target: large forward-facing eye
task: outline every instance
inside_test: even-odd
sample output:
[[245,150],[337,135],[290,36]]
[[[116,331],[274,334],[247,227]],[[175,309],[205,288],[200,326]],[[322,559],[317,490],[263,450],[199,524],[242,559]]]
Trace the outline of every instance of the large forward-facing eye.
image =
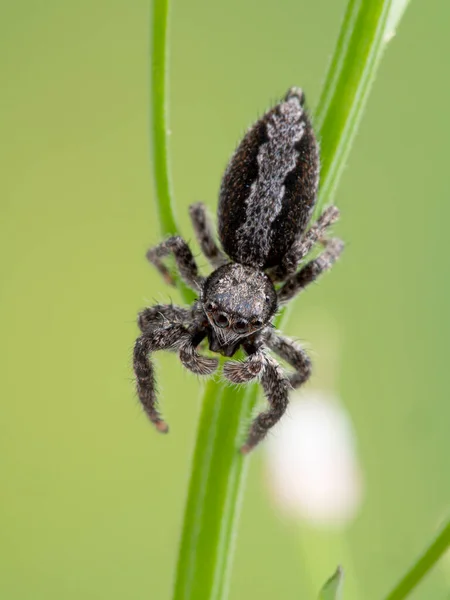
[[216,307],[216,306],[213,302],[209,301],[204,305],[205,310],[208,312],[212,312]]
[[248,328],[248,322],[243,319],[239,319],[234,323],[233,328],[235,332],[239,334],[243,334],[247,332]]
[[217,326],[221,328],[225,328],[229,326],[229,321],[227,316],[223,313],[219,313],[214,317],[214,321]]

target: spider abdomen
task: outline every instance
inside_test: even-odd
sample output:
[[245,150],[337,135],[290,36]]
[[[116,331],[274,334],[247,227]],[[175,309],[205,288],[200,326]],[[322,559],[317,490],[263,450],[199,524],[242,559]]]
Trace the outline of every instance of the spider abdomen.
[[300,89],[292,88],[282,102],[269,111],[250,128],[230,160],[221,185],[218,213],[219,221],[219,234],[224,250],[233,261],[263,269],[278,265],[293,243],[307,227],[315,202],[318,183],[319,159],[317,142],[308,116],[304,108],[304,97]]

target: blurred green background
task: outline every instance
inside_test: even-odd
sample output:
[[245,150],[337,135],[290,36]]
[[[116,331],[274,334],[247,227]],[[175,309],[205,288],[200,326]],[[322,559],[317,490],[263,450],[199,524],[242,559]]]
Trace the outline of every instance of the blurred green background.
[[[151,429],[135,399],[130,365],[137,309],[178,295],[166,287],[144,260],[145,249],[159,240],[149,160],[149,6],[147,1],[41,2],[0,3],[1,259],[0,554],[0,598],[10,600],[127,598],[165,600],[170,594],[202,384],[182,369],[174,356],[158,355],[160,389],[172,434],[164,439]],[[342,343],[337,388],[354,421],[365,480],[365,503],[345,534],[350,579],[357,577],[361,600],[379,600],[421,550],[448,514],[450,493],[449,454],[448,350],[450,336],[448,234],[449,205],[448,145],[450,137],[448,60],[450,4],[444,0],[412,1],[396,38],[388,47],[336,200],[343,213],[337,232],[348,242],[345,257],[330,275],[301,298],[287,332],[314,345],[316,329],[308,315],[325,314],[340,325]],[[220,178],[228,158],[246,127],[291,85],[302,85],[314,107],[339,27],[345,1],[241,0],[214,3],[174,1],[171,25],[171,147],[178,214],[186,237],[193,237],[187,218],[187,204],[200,199],[215,207]],[[264,480],[264,450],[253,455],[242,511],[230,599],[304,599],[319,583],[310,579],[303,552],[325,580],[340,559],[328,549],[328,537],[284,521],[271,503]],[[450,598],[450,567],[443,561],[412,597],[437,600]]]

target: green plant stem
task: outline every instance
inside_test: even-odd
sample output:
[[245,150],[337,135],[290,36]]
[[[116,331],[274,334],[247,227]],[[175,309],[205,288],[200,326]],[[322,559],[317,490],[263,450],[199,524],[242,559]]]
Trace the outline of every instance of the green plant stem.
[[[221,382],[211,382],[204,397],[202,412],[193,460],[175,583],[174,600],[225,600],[238,515],[239,498],[243,487],[246,460],[237,452],[242,440],[242,432],[258,399],[258,386],[252,386],[246,391],[229,387],[223,389]],[[350,0],[337,45],[327,76],[316,119],[321,140],[322,164],[322,182],[317,211],[321,210],[331,199],[349,152],[383,49],[382,39],[391,0]]]
[[173,235],[179,232],[175,219],[172,203],[172,193],[170,180],[167,131],[168,133],[167,100],[168,43],[167,39],[169,8],[169,0],[153,0],[152,27],[151,70],[151,102],[152,112],[151,131],[153,178],[156,186],[158,218],[163,237]]
[[[177,234],[180,230],[177,226],[172,199],[173,195],[171,184],[168,148],[168,46],[168,38],[169,0],[153,0],[152,21],[151,72],[151,140],[153,179],[155,187],[158,216],[162,238]],[[195,299],[195,294],[184,283],[174,270],[173,275],[183,300],[187,303],[191,303]]]
[[349,0],[337,44],[327,74],[316,112],[314,121],[321,144],[321,182],[318,201],[316,206],[314,218],[318,216],[325,205],[332,202],[334,193],[337,188],[373,82],[385,47],[386,24],[391,8],[391,0]]
[[239,497],[242,490],[241,482],[247,461],[239,452],[239,442],[236,433],[243,430],[243,425],[248,421],[249,403],[245,388],[226,387],[211,380],[208,382],[202,405],[202,410],[199,423],[181,542],[174,595],[175,600],[199,599],[216,599],[224,597],[231,562],[233,530],[239,504]]
[[450,522],[448,522],[428,548],[391,592],[386,596],[385,600],[402,600],[408,596],[412,591],[423,579],[435,565],[450,546]]

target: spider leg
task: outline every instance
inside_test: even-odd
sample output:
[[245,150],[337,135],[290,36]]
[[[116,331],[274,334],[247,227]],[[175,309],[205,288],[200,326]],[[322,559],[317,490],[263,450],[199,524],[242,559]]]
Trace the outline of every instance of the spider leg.
[[325,237],[326,231],[329,227],[337,221],[339,217],[339,210],[334,206],[329,206],[322,214],[319,218],[302,237],[295,242],[283,259],[282,264],[269,271],[269,275],[273,281],[283,281],[288,276],[295,273],[301,260],[307,256],[317,242]]
[[147,259],[154,265],[164,278],[167,283],[175,286],[175,282],[170,272],[161,259],[173,252],[179,272],[185,283],[197,292],[200,288],[204,278],[199,275],[197,265],[188,244],[178,235],[169,238],[147,251]]
[[244,349],[250,355],[243,361],[227,361],[223,368],[223,376],[233,383],[243,383],[248,382],[259,377],[265,365],[265,355],[262,346],[255,349],[249,347],[244,344]]
[[[180,360],[185,367],[197,374],[209,375],[218,367],[218,360],[213,358],[205,357],[197,353],[196,348],[207,334],[199,324],[195,324],[193,328],[189,329],[180,322],[168,322],[167,320],[156,323],[154,328],[149,325],[143,330],[143,334],[136,340],[134,351],[134,368],[136,379],[136,384],[138,396],[147,415],[159,431],[166,433],[168,429],[157,408],[156,384],[154,373],[154,366],[148,354],[158,350],[179,351]],[[180,316],[179,311],[183,310],[182,308],[170,306],[156,306],[140,313],[153,316],[151,310],[160,309],[158,314],[161,315],[161,309],[167,309],[166,314],[162,318],[169,318],[171,312],[177,320]]]
[[279,303],[285,303],[302,291],[309,284],[316,280],[321,273],[330,269],[340,256],[343,250],[344,246],[343,242],[337,238],[334,238],[324,241],[325,249],[317,258],[309,262],[298,272],[288,277],[277,293]]
[[214,231],[205,206],[202,202],[190,205],[189,212],[195,233],[203,253],[214,268],[217,268],[229,261],[220,249],[217,244],[214,237]]
[[276,333],[271,330],[267,330],[264,334],[264,340],[268,347],[282,358],[294,368],[295,372],[289,375],[289,383],[294,388],[299,387],[308,380],[311,374],[311,361],[306,352],[297,343],[290,339]]
[[251,425],[246,442],[241,449],[242,454],[246,454],[252,450],[266,435],[271,428],[276,424],[286,411],[288,400],[288,394],[290,385],[281,367],[273,357],[265,355],[261,378],[261,383],[266,397],[269,403],[269,409],[256,417]]
[[196,352],[196,348],[206,336],[206,332],[204,330],[200,330],[190,336],[188,340],[181,346],[179,353],[180,360],[185,367],[196,374],[204,376],[212,374],[218,367],[218,359],[203,356]]
[[162,328],[148,329],[136,340],[134,348],[134,360],[133,365],[136,378],[136,388],[139,399],[146,413],[150,420],[160,432],[165,433],[168,431],[168,426],[162,418],[157,408],[156,384],[155,380],[154,367],[149,355],[151,353],[158,350],[172,350],[177,348],[189,338],[189,333],[183,325],[176,323]]
[[190,310],[178,306],[170,305],[156,305],[143,309],[138,315],[138,326],[143,333],[149,326],[162,326],[167,325],[168,322],[173,323],[186,323],[190,316]]

